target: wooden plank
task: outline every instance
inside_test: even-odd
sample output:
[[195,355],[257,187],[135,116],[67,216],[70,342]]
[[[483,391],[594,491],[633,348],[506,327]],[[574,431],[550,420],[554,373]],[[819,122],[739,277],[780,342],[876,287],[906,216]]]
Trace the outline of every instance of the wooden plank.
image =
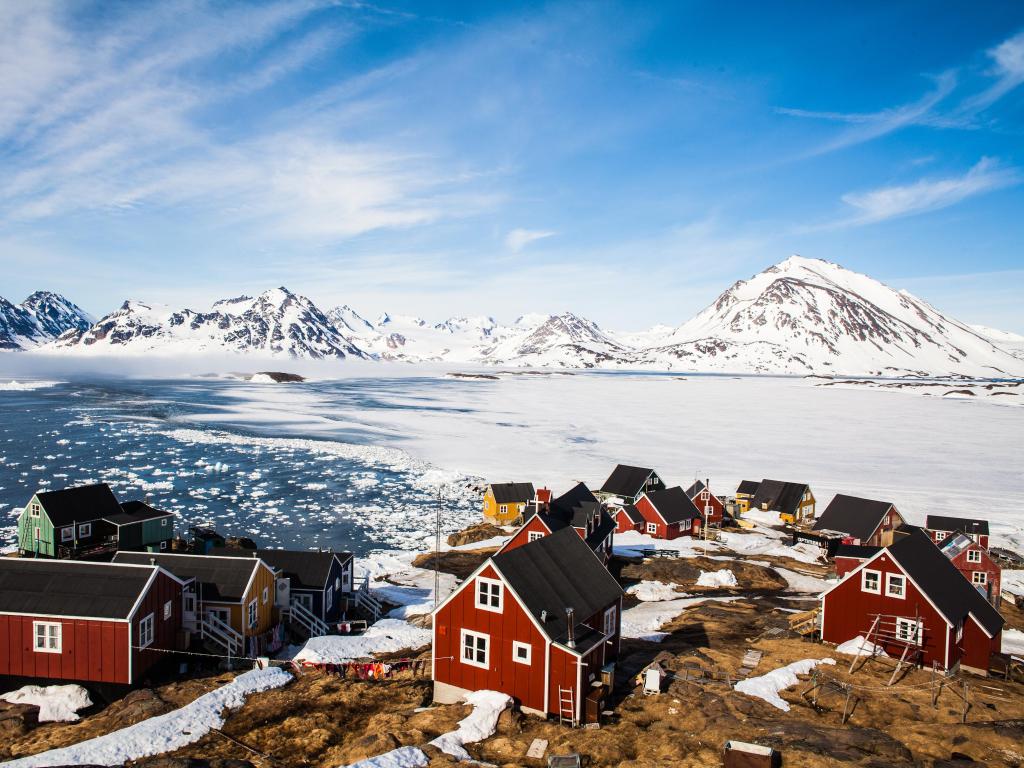
[[548,745],[548,741],[544,739],[535,738],[532,742],[526,754],[526,758],[543,759],[545,753]]

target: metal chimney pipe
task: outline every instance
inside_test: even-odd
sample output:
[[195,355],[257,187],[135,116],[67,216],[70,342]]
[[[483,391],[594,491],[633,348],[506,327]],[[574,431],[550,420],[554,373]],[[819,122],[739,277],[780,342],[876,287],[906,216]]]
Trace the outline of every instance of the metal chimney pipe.
[[566,611],[567,629],[567,646],[570,648],[575,648],[576,646],[574,635],[574,610],[572,607],[568,607],[564,610]]

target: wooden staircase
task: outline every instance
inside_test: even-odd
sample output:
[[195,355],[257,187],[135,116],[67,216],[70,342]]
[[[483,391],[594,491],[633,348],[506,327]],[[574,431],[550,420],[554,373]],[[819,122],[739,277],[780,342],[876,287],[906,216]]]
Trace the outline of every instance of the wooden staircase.
[[213,614],[206,613],[200,623],[200,635],[203,640],[207,641],[230,656],[241,656],[244,650],[244,636]]
[[305,633],[307,637],[324,636],[331,633],[330,627],[301,603],[292,599],[288,613],[289,624]]
[[383,612],[383,604],[372,593],[369,587],[369,578],[367,574],[354,593],[356,605],[370,616],[373,622],[377,621]]

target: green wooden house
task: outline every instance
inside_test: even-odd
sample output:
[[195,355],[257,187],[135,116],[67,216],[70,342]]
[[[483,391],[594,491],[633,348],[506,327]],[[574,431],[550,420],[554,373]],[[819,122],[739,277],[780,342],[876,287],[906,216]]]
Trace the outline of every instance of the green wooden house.
[[142,502],[132,501],[121,504],[105,482],[53,491],[37,492],[22,511],[18,521],[18,543],[22,556],[65,558],[81,558],[99,556],[119,549],[157,551],[168,549],[174,533],[173,514],[152,508]]

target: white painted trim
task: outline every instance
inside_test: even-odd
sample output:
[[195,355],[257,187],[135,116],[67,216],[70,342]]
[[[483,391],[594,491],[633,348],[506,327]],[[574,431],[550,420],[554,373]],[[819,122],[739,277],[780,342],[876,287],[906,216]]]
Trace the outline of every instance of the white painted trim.
[[148,593],[157,577],[161,569],[159,567],[151,566],[152,572],[147,580],[128,615],[129,623],[133,620],[136,612]]
[[[968,615],[972,621],[974,621],[977,625],[988,638],[992,639],[996,636],[988,632],[988,631],[984,626],[973,613],[969,612]],[[1000,628],[1000,633],[1002,630]]]
[[[884,596],[896,599],[906,599],[907,576],[900,574],[885,573],[885,575],[885,587]],[[891,587],[891,581],[894,576],[898,579],[902,579],[902,594],[895,594],[890,591]]]
[[33,618],[52,619],[56,621],[67,619],[77,619],[97,621],[102,621],[118,623],[125,623],[129,621],[127,618],[118,618],[100,617],[80,615],[60,615],[41,613],[35,613],[0,611],[0,616],[15,616],[29,618]]
[[[504,610],[504,595],[506,586],[502,579],[495,579],[481,576],[477,576],[474,580],[473,602],[475,609],[495,613],[502,614]],[[482,603],[480,597],[481,592],[480,587],[482,585],[487,587],[486,595],[487,599],[486,603]],[[491,605],[490,602],[494,595],[492,589],[495,585],[497,589],[498,606]]]
[[[62,622],[58,621],[33,621],[32,626],[32,649],[34,653],[62,654],[63,644],[63,631]],[[58,627],[57,638],[57,648],[41,648],[37,647],[37,626],[54,627]],[[46,636],[48,640],[49,633],[47,631]]]
[[[152,611],[140,620],[138,626],[139,634],[138,643],[139,651],[148,647],[155,641],[155,615]],[[149,642],[142,644],[142,627],[147,621],[151,621],[151,636]]]
[[[883,593],[883,571],[872,569],[864,569],[861,574],[861,591],[865,593],[880,595],[880,597]],[[874,574],[877,578],[877,589],[868,588],[866,584],[868,574]]]
[[[267,567],[271,574],[271,577],[276,580],[276,575],[273,569],[271,568],[258,557],[253,557],[256,567],[254,567],[241,597],[241,604],[246,607],[247,603],[247,598],[250,590],[253,584],[260,565]],[[237,559],[246,560],[246,558],[227,558],[230,559]]]
[[[489,565],[493,566],[491,559],[487,559],[480,564],[457,588],[442,601],[437,606],[430,614],[435,615],[452,600],[455,596],[459,594],[469,585],[473,583],[477,575]],[[494,571],[498,572],[496,567]]]
[[[528,666],[532,666],[532,645],[528,643],[514,640],[512,643],[512,662]],[[525,659],[520,658],[517,652],[521,649],[526,649],[527,653]]]
[[[490,671],[489,661],[490,662],[492,648],[491,641],[491,635],[481,632],[464,628],[460,628],[460,639],[458,656],[460,663]],[[467,636],[471,636],[475,638],[483,638],[485,641],[485,662],[479,662],[474,659],[470,660],[466,659],[464,654]],[[474,641],[473,650],[473,654],[475,657],[477,647]]]

